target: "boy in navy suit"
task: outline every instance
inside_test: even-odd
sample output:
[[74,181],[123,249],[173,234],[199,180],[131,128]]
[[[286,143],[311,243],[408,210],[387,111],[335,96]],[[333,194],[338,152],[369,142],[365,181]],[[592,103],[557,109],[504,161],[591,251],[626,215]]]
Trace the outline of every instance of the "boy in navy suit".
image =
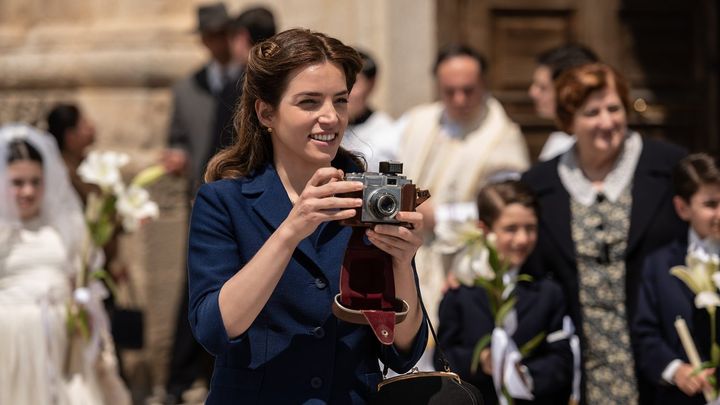
[[[533,274],[533,282],[518,281],[518,273],[526,273],[525,262],[535,246],[537,238],[538,208],[533,192],[520,182],[513,180],[487,185],[479,192],[477,203],[480,228],[486,233],[493,233],[496,238],[495,245],[499,255],[510,267],[506,284],[514,281],[517,300],[515,307],[517,318],[517,327],[511,338],[520,347],[542,332],[548,337],[516,365],[533,397],[532,401],[515,400],[516,404],[567,404],[570,395],[573,372],[573,357],[568,339],[569,333],[562,332],[566,310],[566,306],[560,285],[548,278]],[[489,347],[480,353],[481,367],[473,374],[470,369],[475,345],[484,336],[492,333],[495,325],[486,291],[480,287],[461,286],[447,291],[441,302],[439,312],[438,346],[442,349],[453,371],[459,374],[461,378],[477,386],[483,394],[485,404],[496,404],[498,400],[492,377],[492,361]],[[436,368],[441,369],[440,359],[436,358]]]
[[673,174],[673,181],[676,194],[673,201],[678,216],[690,224],[688,234],[679,235],[676,240],[651,254],[645,259],[640,293],[638,298],[637,311],[631,327],[637,365],[643,377],[655,386],[655,404],[704,404],[703,390],[711,388],[707,379],[715,370],[710,368],[697,373],[689,362],[674,326],[677,317],[682,317],[687,323],[703,361],[709,360],[709,320],[706,309],[697,309],[694,304],[694,293],[678,278],[669,273],[673,266],[685,264],[686,255],[691,252],[712,255],[720,254],[720,172],[716,160],[706,154],[689,155],[680,161]]

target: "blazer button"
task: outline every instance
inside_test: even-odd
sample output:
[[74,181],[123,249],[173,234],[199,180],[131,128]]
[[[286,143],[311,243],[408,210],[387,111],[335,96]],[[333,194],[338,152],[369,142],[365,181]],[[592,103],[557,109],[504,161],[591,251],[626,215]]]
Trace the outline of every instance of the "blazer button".
[[318,289],[324,289],[327,285],[327,284],[324,280],[320,278],[316,278],[315,280],[315,284]]
[[312,330],[312,333],[316,338],[321,339],[325,336],[325,332],[323,328],[321,327],[317,327]]
[[313,377],[310,382],[311,387],[315,389],[318,389],[322,387],[323,381],[320,377]]

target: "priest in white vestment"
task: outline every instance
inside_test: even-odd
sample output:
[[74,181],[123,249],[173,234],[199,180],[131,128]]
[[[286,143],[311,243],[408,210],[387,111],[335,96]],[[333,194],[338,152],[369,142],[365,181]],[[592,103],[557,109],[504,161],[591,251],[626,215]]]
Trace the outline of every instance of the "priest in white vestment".
[[434,69],[440,101],[415,107],[401,117],[397,126],[403,130],[397,157],[404,165],[404,174],[421,188],[430,190],[432,197],[418,208],[426,217],[426,242],[417,253],[416,262],[424,302],[431,320],[437,324],[437,312],[443,289],[447,286],[447,259],[434,248],[435,226],[442,221],[476,219],[475,200],[480,188],[489,181],[501,180],[518,175],[529,167],[529,156],[526,143],[518,125],[509,118],[500,103],[488,93],[483,75],[486,65],[482,56],[468,47],[454,46],[440,51]]

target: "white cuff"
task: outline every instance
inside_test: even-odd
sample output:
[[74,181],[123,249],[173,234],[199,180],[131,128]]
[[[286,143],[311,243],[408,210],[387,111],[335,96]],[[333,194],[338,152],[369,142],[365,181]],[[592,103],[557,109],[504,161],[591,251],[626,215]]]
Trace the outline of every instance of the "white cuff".
[[682,361],[679,359],[675,359],[668,364],[663,371],[661,376],[663,380],[672,385],[675,385],[674,376],[678,368],[682,365]]

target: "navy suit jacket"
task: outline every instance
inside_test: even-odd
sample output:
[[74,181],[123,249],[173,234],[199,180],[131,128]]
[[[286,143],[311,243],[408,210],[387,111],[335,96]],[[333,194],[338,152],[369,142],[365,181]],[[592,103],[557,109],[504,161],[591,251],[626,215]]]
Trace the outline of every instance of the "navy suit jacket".
[[219,291],[223,284],[250,260],[291,211],[291,204],[274,168],[268,165],[251,177],[213,182],[202,186],[198,193],[191,217],[189,255],[190,324],[197,339],[216,359],[207,404],[222,404],[365,403],[381,379],[378,358],[397,372],[405,372],[417,362],[427,343],[427,328],[424,321],[410,353],[399,353],[394,346],[384,346],[379,343],[368,326],[351,324],[338,320],[331,312],[331,304],[339,289],[339,273],[351,230],[335,222],[323,223],[314,233],[299,244],[268,302],[247,331],[238,337],[228,336],[222,322],[218,302]]
[[632,326],[633,340],[636,346],[637,364],[643,376],[655,385],[654,404],[705,404],[702,394],[689,398],[675,386],[663,381],[661,374],[672,360],[677,359],[689,363],[673,323],[680,316],[687,322],[689,330],[694,337],[703,362],[709,359],[709,320],[704,310],[697,310],[694,305],[694,294],[681,280],[670,274],[670,269],[677,265],[684,265],[687,251],[687,240],[676,240],[647,257],[644,264],[643,275],[636,313]]
[[[628,317],[628,327],[634,315],[641,276],[642,262],[648,254],[687,232],[687,225],[677,217],[672,202],[673,191],[671,181],[672,170],[679,160],[686,155],[686,150],[674,145],[644,138],[642,151],[633,177],[631,193],[632,201],[629,232],[625,259],[626,271],[626,306]],[[582,342],[584,338],[582,331],[582,321],[576,261],[576,250],[572,239],[570,197],[560,180],[557,169],[560,157],[537,164],[522,176],[522,180],[535,191],[540,206],[538,244],[528,262],[540,269],[550,269],[561,284],[565,293],[570,313]],[[641,403],[645,403],[645,387],[641,385]]]
[[[440,305],[439,316],[438,345],[446,355],[452,370],[481,390],[486,405],[497,404],[497,398],[492,381],[492,377],[479,370],[474,375],[470,373],[471,357],[476,344],[483,336],[492,333],[494,324],[486,291],[480,287],[470,287],[462,286],[446,293]],[[549,334],[562,329],[563,319],[566,313],[565,301],[560,286],[555,282],[547,278],[537,278],[533,283],[521,282],[516,286],[517,301],[516,308],[518,319],[518,328],[513,337],[519,348],[541,332]],[[527,367],[533,379],[535,401],[515,401],[519,403],[548,404],[568,404],[572,374],[572,356],[568,340],[564,339],[552,343],[544,342],[522,361]]]

